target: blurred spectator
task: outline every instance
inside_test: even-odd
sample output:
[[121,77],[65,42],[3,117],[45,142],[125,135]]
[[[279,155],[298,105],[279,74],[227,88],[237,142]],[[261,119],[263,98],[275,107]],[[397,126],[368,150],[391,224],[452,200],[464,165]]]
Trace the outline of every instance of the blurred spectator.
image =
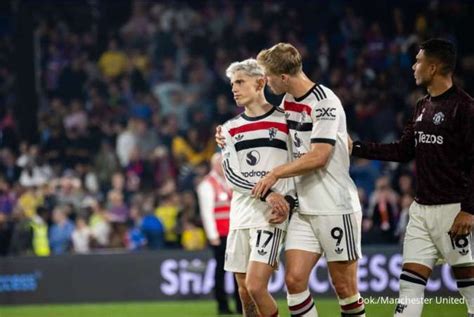
[[116,39],[110,39],[108,45],[108,50],[103,53],[98,61],[98,65],[103,75],[109,78],[113,78],[117,77],[122,74],[125,70],[127,65],[127,60],[126,56],[119,48],[118,43]]
[[154,201],[151,195],[134,202],[131,208],[131,218],[133,221],[133,226],[129,231],[129,239],[132,249],[142,249],[144,248],[152,250],[160,249],[164,247],[164,227],[160,220],[154,215],[153,205]]
[[18,207],[22,209],[22,214],[31,219],[36,213],[37,208],[44,204],[44,198],[42,192],[38,188],[32,187],[27,187],[21,195],[18,200]]
[[8,183],[13,184],[19,179],[21,173],[21,169],[20,167],[16,165],[16,161],[14,156],[10,149],[4,148],[1,153],[0,171],[3,176]]
[[206,244],[206,238],[205,233],[202,227],[198,211],[198,207],[196,199],[194,192],[187,191],[182,194],[182,200],[181,209],[179,215],[179,227],[178,231],[180,232],[181,242],[182,245],[185,250],[201,250],[205,248]]
[[394,234],[397,222],[399,216],[398,197],[397,193],[390,187],[390,182],[388,176],[383,176],[377,179],[375,190],[370,197],[367,212],[363,220],[363,229],[365,232],[364,237],[366,238],[366,242],[377,241],[380,243],[393,243],[395,238]]
[[56,198],[56,204],[62,206],[71,205],[76,210],[81,209],[82,202],[84,195],[81,181],[77,178],[71,170],[67,170],[63,177],[55,180],[56,190],[55,194]]
[[76,218],[74,232],[73,230],[71,238],[72,242],[72,248],[75,253],[84,254],[90,252],[90,249],[92,234],[91,230],[87,224],[87,220],[85,216],[77,216]]
[[130,186],[130,181],[139,183],[133,185],[133,189],[139,189],[144,180],[145,174],[145,162],[142,157],[137,147],[131,150],[129,162],[126,168],[126,173],[128,181]]
[[180,136],[174,137],[172,145],[173,153],[174,157],[180,160],[184,164],[191,164],[192,166],[196,166],[203,162],[208,161],[214,153],[216,145],[213,139],[211,139],[206,142],[200,141],[198,129],[191,128],[187,130],[185,137]]
[[402,173],[404,174],[401,174],[398,180],[398,184],[399,192],[402,196],[407,195],[414,196],[415,192],[414,183],[414,177],[411,175],[406,173]]
[[140,228],[147,242],[147,248],[152,250],[159,249],[164,247],[164,229],[163,225],[159,219],[154,215],[152,210],[144,211],[143,219],[142,217],[141,222]]
[[119,161],[122,167],[126,167],[130,160],[130,156],[133,149],[137,147],[137,141],[138,143],[136,132],[136,119],[130,118],[127,124],[127,128],[121,132],[118,136],[117,141],[116,150]]
[[107,196],[107,216],[112,226],[112,231],[111,235],[110,246],[116,248],[124,247],[125,246],[127,227],[127,220],[129,216],[129,209],[124,200],[123,194],[120,191],[112,189],[114,190],[110,190]]
[[32,243],[34,254],[38,256],[49,256],[51,252],[49,247],[48,230],[49,212],[46,208],[42,207],[38,207],[37,210],[36,215],[33,216],[31,220],[31,224],[33,231]]
[[16,198],[15,194],[11,189],[11,187],[9,183],[4,180],[5,179],[0,178],[0,213],[4,214],[6,216],[10,216],[16,203]]
[[110,143],[104,140],[101,145],[100,150],[95,159],[94,166],[94,170],[97,176],[100,187],[103,191],[106,189],[109,183],[112,178],[113,173],[117,171],[119,167],[118,161],[112,148]]
[[85,112],[81,103],[78,99],[73,99],[70,105],[70,109],[69,113],[65,116],[63,120],[64,128],[66,131],[73,130],[71,129],[77,130],[80,135],[83,135],[86,131],[88,124],[88,120],[87,113]]
[[67,141],[64,133],[61,127],[51,127],[50,132],[42,146],[43,157],[47,162],[53,166],[59,166],[64,163],[65,159],[65,146]]
[[407,225],[408,225],[409,217],[409,208],[412,203],[414,199],[414,197],[410,194],[404,194],[401,198],[401,209],[399,219],[395,233],[395,235],[398,239],[399,243],[403,243]]
[[94,247],[99,248],[104,248],[109,246],[109,242],[111,233],[111,227],[109,222],[105,211],[99,203],[95,200],[91,199],[89,204],[90,212],[89,226],[91,233],[91,243]]
[[125,223],[127,219],[129,212],[127,205],[125,204],[123,195],[120,191],[116,190],[111,190],[108,194],[108,199],[107,197],[108,205],[107,210],[110,221],[114,223]]
[[158,146],[155,150],[153,154],[153,162],[152,160],[153,167],[153,171],[154,185],[157,187],[161,187],[167,179],[176,179],[177,175],[177,169],[176,164],[170,156],[167,148],[163,146]]
[[155,211],[156,217],[160,220],[164,227],[165,231],[165,245],[169,247],[179,247],[178,233],[178,229],[179,197],[175,191],[176,187],[175,183],[171,180],[167,180],[160,189],[160,193],[159,204]]
[[5,256],[8,254],[13,231],[13,226],[14,226],[13,222],[9,220],[9,216],[5,213],[0,211],[0,256]]
[[153,152],[159,143],[157,132],[150,129],[146,120],[140,119],[137,122],[136,130],[137,144],[137,149],[140,155],[144,159],[149,160],[152,156]]
[[[16,126],[13,116],[13,111],[9,108],[4,108],[0,111],[5,111],[4,114],[0,113],[0,148],[5,148],[13,151],[17,149],[18,142],[18,138]],[[5,79],[11,81],[4,86],[5,87],[0,87],[0,90],[5,90],[5,89],[9,90],[5,93],[0,92],[0,96],[6,96],[10,95],[11,100],[12,91],[14,91],[13,87],[9,87],[13,81],[14,76],[12,76],[8,73],[1,74],[3,70],[3,72],[9,72],[5,69],[0,66],[0,81],[2,76],[2,75],[7,77],[2,79]]]
[[372,161],[363,159],[355,159],[352,163],[350,167],[350,173],[354,180],[358,188],[362,188],[365,195],[369,195],[374,191],[375,182],[378,177],[380,173],[376,166],[377,162]]
[[12,217],[14,223],[9,250],[9,254],[14,255],[29,255],[33,254],[33,231],[30,218],[26,216],[24,212],[21,207],[17,206],[13,213]]
[[66,65],[63,69],[59,76],[58,81],[58,93],[67,101],[74,99],[82,100],[85,95],[85,86],[87,79],[87,74],[84,68],[85,64],[85,61],[83,57],[75,57],[70,64]]
[[49,235],[49,239],[51,251],[52,254],[58,255],[66,253],[70,249],[71,245],[71,240],[74,229],[74,225],[72,221],[68,219],[68,216],[64,207],[56,207],[53,211],[52,219],[53,223],[50,230]]

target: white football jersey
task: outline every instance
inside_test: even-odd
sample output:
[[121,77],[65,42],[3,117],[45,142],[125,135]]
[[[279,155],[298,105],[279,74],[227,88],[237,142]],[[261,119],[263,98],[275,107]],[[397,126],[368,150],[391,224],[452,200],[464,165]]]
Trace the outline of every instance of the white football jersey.
[[[285,114],[281,109],[275,107],[264,115],[256,117],[252,117],[242,114],[226,122],[223,126],[222,132],[225,137],[226,144],[223,150],[223,167],[226,179],[233,190],[230,217],[230,230],[268,226],[271,209],[267,203],[251,196],[252,189],[259,180],[275,167],[286,163],[290,160],[288,127],[286,123]],[[289,194],[295,197],[294,188],[294,182],[292,178],[279,180],[271,189],[284,196]],[[286,230],[286,222],[276,227]]]
[[295,183],[299,204],[299,212],[306,214],[322,215],[347,214],[361,211],[361,208],[356,187],[349,175],[350,156],[348,152],[348,137],[345,113],[340,100],[331,90],[321,85],[315,85],[310,91],[300,98],[295,98],[287,93],[282,101],[292,141],[291,148],[293,160],[309,152],[313,143],[327,143],[333,145],[334,149],[326,166],[313,172],[300,176],[295,177]]

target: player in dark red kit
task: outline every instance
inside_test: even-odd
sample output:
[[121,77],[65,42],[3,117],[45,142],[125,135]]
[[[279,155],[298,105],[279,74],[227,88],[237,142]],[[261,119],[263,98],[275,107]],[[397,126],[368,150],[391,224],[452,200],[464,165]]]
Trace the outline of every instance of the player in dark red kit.
[[474,99],[453,83],[452,77],[455,66],[456,52],[454,45],[446,40],[432,39],[421,44],[413,69],[417,85],[425,87],[429,93],[417,102],[412,120],[406,125],[400,141],[390,144],[378,144],[355,141],[352,145],[352,156],[388,161],[407,162],[415,158],[417,173],[417,187],[415,201],[410,208],[410,220],[407,227],[403,250],[403,266],[400,278],[400,287],[399,302],[396,308],[395,316],[419,317],[422,312],[425,286],[437,261],[442,258],[452,267],[459,291],[465,298],[468,310],[468,316],[474,316],[474,264],[471,248],[474,219]]

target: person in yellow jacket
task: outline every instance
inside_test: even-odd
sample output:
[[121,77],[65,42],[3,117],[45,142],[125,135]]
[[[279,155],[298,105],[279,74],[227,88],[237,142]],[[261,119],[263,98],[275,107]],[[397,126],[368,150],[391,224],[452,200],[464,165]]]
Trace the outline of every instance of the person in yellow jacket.
[[126,55],[121,51],[119,50],[117,41],[114,39],[110,39],[108,46],[108,50],[103,53],[99,59],[98,64],[100,70],[105,77],[110,78],[115,78],[121,75],[126,69],[128,60]]
[[174,157],[183,161],[183,163],[188,163],[194,166],[204,163],[210,160],[215,151],[216,146],[215,141],[211,139],[204,143],[200,141],[197,129],[193,128],[189,128],[185,136],[177,136],[173,138],[172,145],[172,152]]
[[38,256],[49,256],[50,252],[48,234],[48,230],[47,217],[48,211],[43,207],[38,207],[37,210],[36,215],[33,216],[30,223],[33,231],[33,239],[32,243],[33,249],[34,254]]

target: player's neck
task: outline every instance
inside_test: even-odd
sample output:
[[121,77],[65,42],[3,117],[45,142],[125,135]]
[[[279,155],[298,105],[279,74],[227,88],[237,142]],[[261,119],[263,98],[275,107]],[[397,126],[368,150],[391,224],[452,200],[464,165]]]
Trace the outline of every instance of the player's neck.
[[257,117],[263,115],[272,109],[272,105],[268,103],[264,96],[262,96],[249,103],[248,105],[245,105],[245,114],[249,117]]
[[434,80],[427,86],[427,90],[430,96],[432,97],[436,97],[443,94],[453,86],[453,82],[451,77],[442,77]]
[[287,92],[291,95],[296,98],[298,98],[305,95],[315,84],[315,83],[308,78],[302,71],[301,73],[293,77],[291,77],[289,86]]

